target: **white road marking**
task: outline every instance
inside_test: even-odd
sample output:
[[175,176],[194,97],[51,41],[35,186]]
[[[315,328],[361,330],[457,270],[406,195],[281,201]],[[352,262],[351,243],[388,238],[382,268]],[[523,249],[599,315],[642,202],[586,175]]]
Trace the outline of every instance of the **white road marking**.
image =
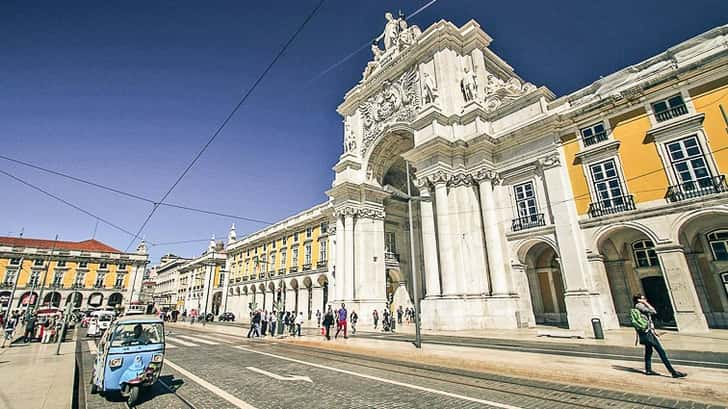
[[199,337],[195,337],[186,335],[176,334],[177,337],[185,338],[186,339],[195,342],[197,342],[209,345],[217,345],[220,343],[211,341]]
[[166,339],[168,342],[172,342],[184,346],[192,347],[199,346],[199,345],[189,342],[175,338],[170,337],[166,337]]
[[89,348],[89,350],[92,355],[96,355],[98,352],[98,350],[95,341],[91,340],[87,340],[87,344]]
[[212,341],[226,343],[230,343],[235,342],[227,339],[222,339],[222,335],[217,338],[209,335],[194,334],[194,337],[199,338],[200,338]]
[[248,352],[259,354],[306,365],[318,368],[373,380],[422,391],[474,402],[493,406],[505,409],[523,409],[517,406],[513,406],[492,401],[484,400],[424,387],[378,377],[370,375],[362,374],[346,370],[313,363],[286,357],[264,352],[250,349],[239,346],[234,347]]
[[265,375],[277,380],[288,381],[296,381],[301,380],[313,383],[313,381],[309,377],[305,376],[292,375],[290,376],[283,376],[272,373],[258,368],[252,367],[246,367],[246,369]]
[[164,363],[182,375],[197,383],[221,398],[224,399],[237,407],[241,409],[256,409],[255,407],[228,393],[214,385],[213,385],[188,371],[180,367],[169,360],[167,358]]
[[170,344],[166,344],[165,347],[165,349],[170,349],[177,348],[177,346]]

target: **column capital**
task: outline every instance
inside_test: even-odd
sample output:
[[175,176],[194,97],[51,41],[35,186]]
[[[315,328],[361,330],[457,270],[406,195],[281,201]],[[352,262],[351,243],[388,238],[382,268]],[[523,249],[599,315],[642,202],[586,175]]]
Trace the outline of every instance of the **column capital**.
[[458,187],[459,186],[470,186],[474,184],[473,176],[470,174],[465,172],[461,172],[455,174],[451,176],[447,183],[448,186]]
[[496,184],[500,182],[500,175],[496,172],[491,170],[485,169],[480,169],[473,174],[473,178],[476,182],[480,183],[484,181],[491,181],[491,183]]
[[360,218],[370,219],[377,220],[384,220],[385,216],[385,211],[382,209],[366,208],[362,208],[358,210],[357,215]]
[[555,152],[539,159],[538,160],[538,165],[543,169],[547,169],[560,166],[561,162],[560,157],[558,153]]
[[431,184],[436,185],[441,185],[445,184],[449,181],[450,177],[450,173],[440,170],[431,175],[427,178]]
[[356,216],[359,209],[355,207],[351,206],[343,206],[334,209],[334,214],[337,218],[339,217]]

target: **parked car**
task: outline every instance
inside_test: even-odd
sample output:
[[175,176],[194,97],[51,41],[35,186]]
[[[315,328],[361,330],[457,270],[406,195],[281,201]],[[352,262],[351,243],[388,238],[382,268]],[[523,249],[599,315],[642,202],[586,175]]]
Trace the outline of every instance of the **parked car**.
[[218,317],[219,321],[228,321],[232,322],[235,321],[235,315],[231,312],[224,312]]

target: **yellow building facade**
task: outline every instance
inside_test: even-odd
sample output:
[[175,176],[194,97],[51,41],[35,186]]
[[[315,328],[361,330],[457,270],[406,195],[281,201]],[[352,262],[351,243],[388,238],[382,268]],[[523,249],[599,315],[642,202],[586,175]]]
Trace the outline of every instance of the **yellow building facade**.
[[109,307],[113,308],[122,307],[131,301],[138,299],[143,275],[147,262],[146,246],[142,243],[136,253],[124,253],[96,240],[76,242],[8,237],[0,237],[0,304],[1,308],[23,309],[29,306],[40,306],[63,307],[66,303],[73,302],[74,307],[80,309]]

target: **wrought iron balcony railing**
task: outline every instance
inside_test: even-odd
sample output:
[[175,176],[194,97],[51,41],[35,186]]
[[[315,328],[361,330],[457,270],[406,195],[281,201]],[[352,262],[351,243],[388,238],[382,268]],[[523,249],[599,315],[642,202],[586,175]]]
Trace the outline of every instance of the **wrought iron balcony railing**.
[[596,133],[584,138],[583,141],[585,146],[589,146],[595,144],[599,142],[606,141],[608,138],[606,131],[604,131]]
[[292,266],[289,268],[289,272],[291,273],[295,273],[298,272],[298,267],[296,266]]
[[544,213],[537,213],[539,214],[534,214],[517,218],[512,220],[512,231],[515,232],[536,227],[544,226],[545,222]]
[[286,270],[285,268],[281,268],[278,270],[278,274],[280,275],[285,274]]
[[662,122],[688,113],[688,110],[685,104],[681,104],[665,110],[659,112],[655,112],[655,117],[658,122]]
[[316,263],[316,267],[319,268],[323,268],[327,266],[328,262],[327,260],[321,260]]
[[667,190],[665,197],[669,202],[675,202],[693,198],[725,192],[728,192],[728,184],[725,175],[717,175],[719,176],[708,177],[671,186]]
[[588,211],[591,217],[600,217],[606,215],[615,214],[636,209],[634,201],[633,195],[627,195],[613,198],[606,200],[601,200],[597,202],[590,203]]
[[400,262],[400,254],[388,251],[386,251],[385,254],[385,262],[396,263]]
[[312,265],[309,262],[308,264],[304,264],[302,267],[302,271],[306,271],[311,270]]

